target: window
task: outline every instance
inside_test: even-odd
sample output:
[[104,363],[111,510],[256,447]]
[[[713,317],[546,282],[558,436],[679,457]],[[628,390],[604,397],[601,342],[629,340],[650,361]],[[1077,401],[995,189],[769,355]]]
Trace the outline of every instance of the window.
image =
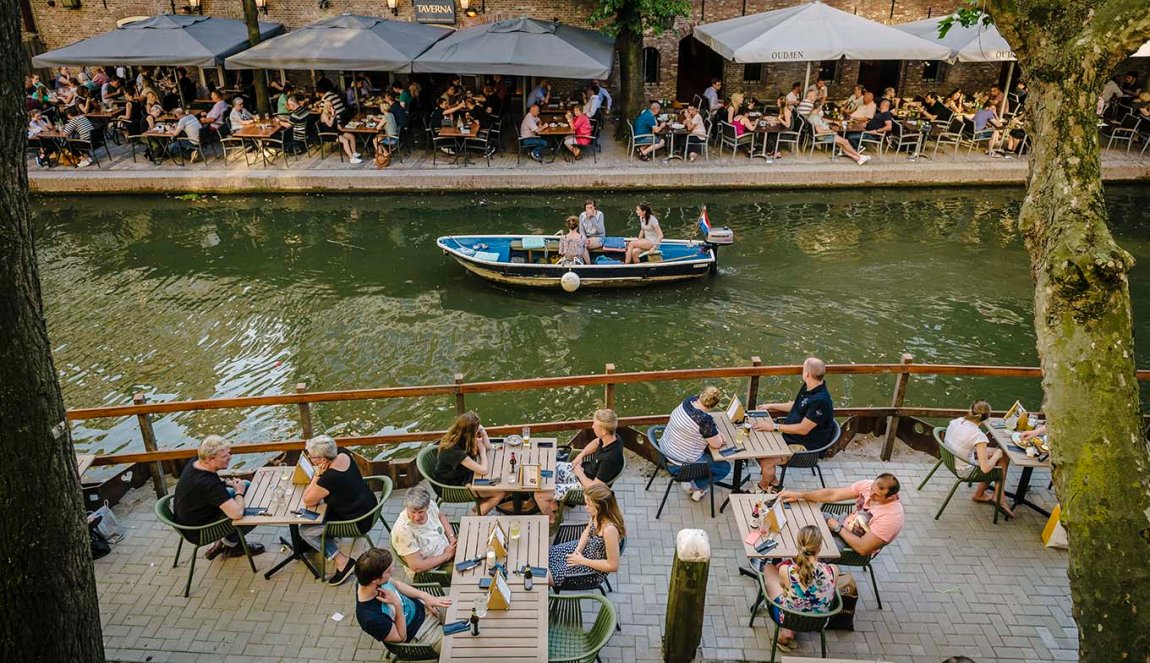
[[929,61],[924,63],[922,77],[923,82],[938,82],[945,80],[945,69],[941,61]]
[[643,50],[643,61],[644,83],[655,83],[659,82],[659,73],[660,53],[655,47],[645,47]]
[[759,63],[753,64],[746,64],[744,68],[743,80],[747,82],[762,82],[763,78],[763,64]]
[[839,78],[839,67],[841,60],[834,60],[830,61],[821,61],[817,77],[829,83],[837,83]]

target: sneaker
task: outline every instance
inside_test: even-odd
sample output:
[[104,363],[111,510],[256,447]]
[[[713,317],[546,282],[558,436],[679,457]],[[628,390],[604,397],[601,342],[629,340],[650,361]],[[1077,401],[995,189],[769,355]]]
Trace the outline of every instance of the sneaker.
[[699,489],[701,490],[696,490],[691,493],[691,499],[696,502],[699,502],[703,500],[707,494],[707,489]]
[[197,162],[202,161],[203,158],[200,152],[197,151],[192,153],[190,160],[193,164]]
[[39,156],[38,155],[35,159],[35,161],[36,165],[42,168],[46,166],[46,163],[43,157]]
[[90,159],[84,158],[77,164],[77,168],[83,168],[88,166],[91,165],[92,161]]
[[1003,157],[1005,160],[1009,160],[1013,159],[1013,155],[1008,153],[1006,154],[1004,154]]
[[330,586],[339,586],[352,576],[356,559],[351,557],[343,570],[338,570],[331,575],[326,583]]
[[541,163],[542,163],[543,160],[541,155],[535,153],[531,153],[531,158],[535,161]]
[[858,163],[860,166],[865,164],[871,160],[871,156],[860,156]]
[[355,156],[350,159],[350,163],[353,164],[358,164],[362,163],[362,159],[357,156]]
[[[223,556],[226,558],[241,557],[245,555],[243,546],[237,544],[234,546],[228,546],[224,545]],[[260,555],[265,552],[265,548],[263,544],[257,543],[248,543],[248,549],[252,556]]]
[[988,152],[988,156],[989,156],[993,158],[1000,158],[1004,155],[998,152]]
[[354,159],[359,159],[361,156],[361,154],[357,152],[354,152],[351,158]]
[[689,494],[695,491],[695,489],[692,483],[688,481],[689,482],[684,482],[680,484],[683,491]]

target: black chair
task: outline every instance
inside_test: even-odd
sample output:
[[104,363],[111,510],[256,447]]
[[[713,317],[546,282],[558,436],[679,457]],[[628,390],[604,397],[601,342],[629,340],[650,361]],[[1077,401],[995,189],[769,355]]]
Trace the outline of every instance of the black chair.
[[[668,459],[661,450],[658,439],[667,426],[661,425],[649,427],[646,435],[656,454],[657,466],[650,478],[645,490],[650,488],[660,468],[669,474],[669,481],[656,516],[658,520],[664,507],[673,484],[705,479],[709,485],[709,493],[711,512],[711,518],[715,517],[715,503],[714,490],[716,486],[730,489],[729,485],[715,482],[709,461],[687,464],[674,463]],[[670,465],[678,467],[680,471],[676,474],[671,472]]]
[[491,130],[481,129],[476,136],[468,137],[463,139],[462,149],[466,152],[470,152],[479,153],[486,161],[489,168],[491,164],[491,158],[493,151],[491,140]]
[[841,427],[835,420],[833,433],[830,442],[821,448],[795,453],[783,467],[780,476],[780,484],[784,484],[787,468],[812,468],[812,475],[817,474],[823,489],[826,485],[819,464],[822,454],[837,443],[841,435]]

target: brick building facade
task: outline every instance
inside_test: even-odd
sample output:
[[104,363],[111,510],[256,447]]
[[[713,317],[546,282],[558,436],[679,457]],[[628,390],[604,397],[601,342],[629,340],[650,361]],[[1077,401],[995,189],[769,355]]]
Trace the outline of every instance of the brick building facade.
[[[694,25],[795,5],[798,0],[692,0],[691,16],[676,19],[673,28],[658,36],[648,36],[646,53],[652,60],[649,74],[654,80],[646,85],[647,94],[654,98],[676,98],[686,100],[702,91],[713,76],[724,80],[724,97],[738,90],[769,101],[790,89],[791,82],[803,80],[806,67],[802,62],[748,67],[726,61],[691,36]],[[945,93],[959,86],[968,91],[983,89],[1005,78],[1006,66],[998,64],[938,64],[910,61],[843,61],[812,63],[812,81],[822,67],[827,73],[832,98],[846,97],[857,82],[865,82],[870,88],[895,87],[901,96],[915,96],[932,89]],[[184,10],[188,0],[19,0],[25,19],[26,36],[38,36],[46,49],[58,48],[80,39],[115,28],[117,19]],[[583,27],[597,0],[471,0],[472,9],[483,10],[471,18],[457,7],[457,27],[521,16],[560,21]],[[386,0],[267,0],[267,19],[282,22],[290,29],[344,12],[382,16],[390,15]],[[962,2],[958,0],[826,0],[831,6],[888,24],[944,15]],[[241,0],[201,0],[204,15],[242,18]],[[397,0],[397,19],[414,20],[414,0]],[[1144,74],[1150,67],[1150,58],[1126,63]],[[65,8],[65,2],[79,2],[79,9]],[[617,88],[618,75],[615,71],[613,88]]]

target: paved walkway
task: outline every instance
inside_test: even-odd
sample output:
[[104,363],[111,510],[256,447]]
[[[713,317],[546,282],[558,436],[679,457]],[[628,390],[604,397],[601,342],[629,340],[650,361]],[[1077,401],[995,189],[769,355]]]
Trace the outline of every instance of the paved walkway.
[[[772,163],[726,152],[722,157],[713,146],[709,158],[690,163],[679,161],[641,162],[626,155],[626,146],[610,139],[614,124],[603,132],[604,149],[596,164],[589,155],[578,161],[537,164],[525,155],[519,164],[513,151],[496,154],[490,166],[477,154],[472,165],[452,164],[449,156],[437,154],[433,165],[431,152],[420,148],[381,172],[369,160],[354,166],[328,150],[325,158],[306,156],[268,168],[261,161],[249,167],[241,156],[226,164],[218,157],[182,167],[169,162],[157,167],[144,158],[139,147],[135,162],[126,146],[110,145],[112,160],[99,150],[102,167],[42,169],[29,159],[30,188],[37,193],[66,193],[197,192],[230,193],[265,191],[306,192],[355,190],[359,191],[578,190],[843,187],[965,184],[1023,184],[1029,167],[1026,159],[992,158],[979,151],[942,149],[934,156],[932,142],[924,153],[929,157],[910,161],[905,152],[874,155],[871,162],[861,167],[843,156],[831,161],[824,151],[794,155],[786,151],[783,158]],[[1150,180],[1150,156],[1140,157],[1137,145],[1130,155],[1119,149],[1104,151],[1103,176],[1107,181]]]
[[[933,460],[912,452],[898,462],[881,463],[851,451],[823,463],[828,485],[841,485],[888,470],[901,478],[908,522],[901,536],[877,558],[876,567],[885,609],[877,610],[869,580],[856,572],[861,594],[855,632],[828,632],[829,656],[908,663],[936,662],[960,653],[980,662],[1077,661],[1077,631],[1072,620],[1064,551],[1043,548],[1039,536],[1046,519],[1027,509],[1015,520],[992,525],[989,507],[970,502],[970,490],[962,487],[940,521],[932,517],[951,484],[939,475],[921,492],[914,490]],[[191,599],[181,597],[188,564],[171,569],[177,538],[152,516],[153,497],[147,488],[131,492],[115,510],[129,532],[111,555],[96,562],[104,636],[110,661],[381,661],[386,651],[355,625],[351,582],[337,590],[315,581],[298,563],[268,581],[261,575],[278,558],[277,531],[257,529],[251,537],[268,545],[269,552],[256,558],[261,574],[251,574],[244,559],[198,561]],[[675,533],[684,527],[707,529],[713,549],[701,656],[708,660],[738,661],[769,659],[772,632],[760,616],[753,629],[746,626],[756,587],[736,570],[745,561],[730,512],[711,520],[705,503],[694,503],[674,487],[661,520],[653,520],[665,482],[658,479],[649,492],[643,489],[652,466],[631,455],[627,474],[615,484],[628,524],[629,545],[610,598],[618,608],[622,626],[602,655],[605,662],[658,661]],[[1051,503],[1046,473],[1035,475],[1033,498]],[[818,657],[818,638],[800,634],[799,653]],[[795,488],[817,488],[817,480],[803,471],[788,476]],[[402,491],[391,498],[383,512],[392,522],[402,507]],[[371,537],[379,543],[385,534],[378,525]]]

